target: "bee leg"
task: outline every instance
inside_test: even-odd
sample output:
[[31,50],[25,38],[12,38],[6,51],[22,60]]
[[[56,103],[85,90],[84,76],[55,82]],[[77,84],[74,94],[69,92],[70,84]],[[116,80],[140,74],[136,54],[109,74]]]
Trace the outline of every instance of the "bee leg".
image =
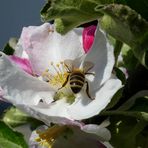
[[91,100],[94,100],[96,98],[92,98],[89,93],[89,85],[87,81],[85,82],[86,84],[86,93]]
[[62,89],[67,83],[69,78],[69,75],[68,75],[65,81],[59,89],[58,87],[58,90]]

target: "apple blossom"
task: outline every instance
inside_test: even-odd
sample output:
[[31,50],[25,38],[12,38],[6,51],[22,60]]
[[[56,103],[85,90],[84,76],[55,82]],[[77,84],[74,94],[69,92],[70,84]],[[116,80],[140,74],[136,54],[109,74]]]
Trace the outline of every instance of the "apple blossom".
[[[32,26],[23,28],[22,34],[17,44],[14,56],[20,58],[29,60],[29,66],[32,72],[28,72],[33,74],[31,75],[25,72],[20,68],[20,64],[15,64],[16,60],[13,60],[2,52],[0,54],[0,85],[4,92],[4,98],[33,116],[45,122],[63,123],[69,121],[86,119],[98,114],[107,106],[113,96],[116,92],[121,86],[120,80],[115,77],[112,73],[114,62],[113,47],[109,43],[107,39],[106,34],[98,26],[95,33],[95,39],[90,49],[86,54],[83,48],[82,37],[82,28],[73,30],[69,32],[65,35],[61,35],[55,31],[54,26],[47,23],[40,26]],[[67,68],[64,63],[65,60],[71,60],[75,68],[83,71],[84,67],[90,62],[94,65],[89,72],[95,75],[85,75],[85,78],[89,85],[89,94],[96,99],[91,100],[86,93],[87,86],[85,84],[80,93],[74,94],[71,90],[68,82],[66,86],[59,90],[63,85],[67,78],[68,73]]]
[[40,148],[64,148],[68,147],[73,148],[77,147],[78,148],[83,148],[81,147],[90,148],[112,148],[108,141],[110,140],[111,136],[109,131],[104,127],[101,126],[103,125],[97,125],[89,124],[81,127],[76,126],[64,125],[54,125],[50,127],[45,126],[41,126],[34,131],[32,133],[30,139],[30,145],[29,143],[30,148],[35,148],[33,147]]

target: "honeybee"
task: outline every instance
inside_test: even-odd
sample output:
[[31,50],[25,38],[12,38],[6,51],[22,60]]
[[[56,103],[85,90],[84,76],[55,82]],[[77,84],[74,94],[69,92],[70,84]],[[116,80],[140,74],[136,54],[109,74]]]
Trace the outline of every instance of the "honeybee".
[[60,89],[63,88],[69,81],[70,87],[71,89],[74,94],[75,94],[79,93],[82,89],[85,83],[86,85],[86,93],[88,97],[92,100],[95,99],[91,97],[89,93],[89,86],[88,82],[85,77],[85,75],[92,74],[90,75],[94,75],[94,73],[89,73],[89,69],[90,70],[93,68],[94,64],[90,62],[86,61],[83,65],[83,69],[82,70],[78,68],[77,69],[75,65],[74,67],[74,61],[72,60],[65,60],[64,63],[65,67],[66,65],[67,72],[68,74],[66,79],[62,86],[63,87],[58,88]]

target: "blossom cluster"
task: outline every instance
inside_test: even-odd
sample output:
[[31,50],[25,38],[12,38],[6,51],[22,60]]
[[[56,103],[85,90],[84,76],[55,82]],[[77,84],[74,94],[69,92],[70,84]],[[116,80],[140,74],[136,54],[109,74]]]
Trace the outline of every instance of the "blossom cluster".
[[100,27],[98,22],[98,26],[91,26],[84,28],[76,28],[63,35],[56,32],[54,24],[45,23],[40,26],[31,26],[23,28],[22,33],[16,46],[14,54],[10,56],[0,52],[0,99],[10,102],[17,107],[37,119],[42,121],[47,125],[39,128],[32,133],[30,143],[30,147],[38,146],[39,147],[64,147],[87,147],[102,148],[111,146],[108,142],[110,138],[110,132],[105,127],[109,124],[98,125],[88,124],[84,124],[84,120],[98,115],[110,102],[115,93],[121,88],[121,82],[113,73],[113,67],[115,62],[113,46],[109,42],[105,32]]

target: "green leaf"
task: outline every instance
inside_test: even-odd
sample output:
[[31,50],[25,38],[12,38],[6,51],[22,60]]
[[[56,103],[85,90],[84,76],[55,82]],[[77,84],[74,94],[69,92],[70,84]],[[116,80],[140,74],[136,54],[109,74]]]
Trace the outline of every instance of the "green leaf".
[[116,0],[115,3],[127,5],[136,11],[140,14],[143,15],[141,16],[147,20],[148,20],[148,14],[147,16],[148,12],[148,1],[146,0]]
[[0,148],[28,148],[27,144],[26,143],[22,134],[14,131],[10,128],[4,123],[0,121]]
[[148,122],[148,108],[147,110],[148,102],[148,90],[145,90],[141,91],[137,93],[129,99],[122,105],[117,109],[116,110],[104,111],[99,115],[103,115],[108,116],[115,115],[113,116],[117,115],[120,115],[129,117],[133,117],[139,119],[139,120]]
[[104,30],[111,35],[116,39],[120,41],[125,43],[130,46],[135,56],[144,66],[148,67],[148,58],[147,60],[148,54],[148,22],[140,16],[137,12],[133,10],[129,7],[124,5],[113,4],[109,4],[109,5],[102,7],[103,8],[98,7],[98,11],[104,12],[105,15],[102,17],[101,21],[101,25]]
[[2,120],[8,125],[14,127],[25,124],[26,123],[27,123],[30,117],[26,114],[15,107],[10,107],[12,108],[7,109],[4,114]]
[[140,111],[142,112],[138,111],[121,111],[115,110],[113,111],[104,111],[101,113],[99,114],[102,116],[116,116],[116,115],[128,117],[132,117],[136,119],[148,122],[148,113],[144,112]]
[[137,99],[136,99],[134,104],[130,109],[131,112],[132,110],[135,111],[142,111],[148,113],[148,96],[146,97],[141,97]]
[[122,63],[125,68],[129,71],[131,71],[135,70],[135,68],[139,65],[139,61],[138,60],[134,55],[133,51],[132,50],[128,45],[124,44],[123,49],[122,47],[122,51],[123,63]]
[[109,129],[112,134],[111,139],[111,141],[110,141],[113,146],[117,148],[136,148],[145,145],[147,142],[148,135],[144,137],[143,134],[143,132],[146,126],[147,126],[147,122],[143,121],[138,121],[135,119],[127,117],[121,116],[115,116],[111,118],[110,119],[111,125],[110,123]]
[[142,44],[140,44],[133,48],[133,52],[135,56],[136,58],[137,56],[137,58],[140,62],[140,63],[146,67],[147,69],[148,67],[148,44],[146,43]]
[[10,107],[12,108],[7,109],[3,115],[3,116],[2,120],[8,125],[12,127],[15,127],[26,124],[29,124],[33,127],[31,128],[35,128],[43,124],[42,122],[29,116],[29,115],[23,112],[15,107]]
[[118,64],[118,60],[117,62],[118,58],[118,57],[121,51],[123,44],[123,43],[117,40],[116,41],[114,49],[115,62],[115,66],[119,65]]
[[10,38],[9,42],[6,44],[3,50],[4,53],[8,55],[13,55],[14,51],[15,51],[15,47],[17,43],[17,39],[15,38]]
[[117,78],[121,80],[122,84],[125,84],[126,80],[126,76],[125,75],[122,71],[123,70],[118,69],[120,68],[114,67],[114,71],[117,77]]
[[118,102],[122,96],[123,90],[123,88],[120,88],[115,94],[112,99],[110,103],[109,103],[105,109],[106,110],[113,108]]
[[47,3],[41,11],[41,16],[42,20],[46,21],[55,20],[56,30],[62,34],[64,34],[73,28],[85,23],[98,19],[102,14],[101,12],[97,12],[96,13],[95,8],[97,5],[101,5],[105,3],[111,3],[114,1],[112,0],[104,0],[106,1],[100,0],[61,0],[50,0],[52,1],[48,1]]
[[[118,108],[118,110],[123,111],[129,110],[135,103],[137,99],[143,97],[148,96],[148,90],[144,90],[140,91],[135,94],[124,103],[123,105]],[[145,104],[144,102],[143,104]]]
[[114,4],[110,4],[98,9],[98,11],[104,12],[104,14],[105,14],[101,20],[101,24],[104,29],[113,36],[120,41],[122,41],[125,43],[126,43],[132,47],[136,47],[134,46],[138,44],[136,43],[143,43],[143,41],[147,39],[148,33],[148,22],[141,17],[137,12],[133,10],[129,7],[125,5]]

